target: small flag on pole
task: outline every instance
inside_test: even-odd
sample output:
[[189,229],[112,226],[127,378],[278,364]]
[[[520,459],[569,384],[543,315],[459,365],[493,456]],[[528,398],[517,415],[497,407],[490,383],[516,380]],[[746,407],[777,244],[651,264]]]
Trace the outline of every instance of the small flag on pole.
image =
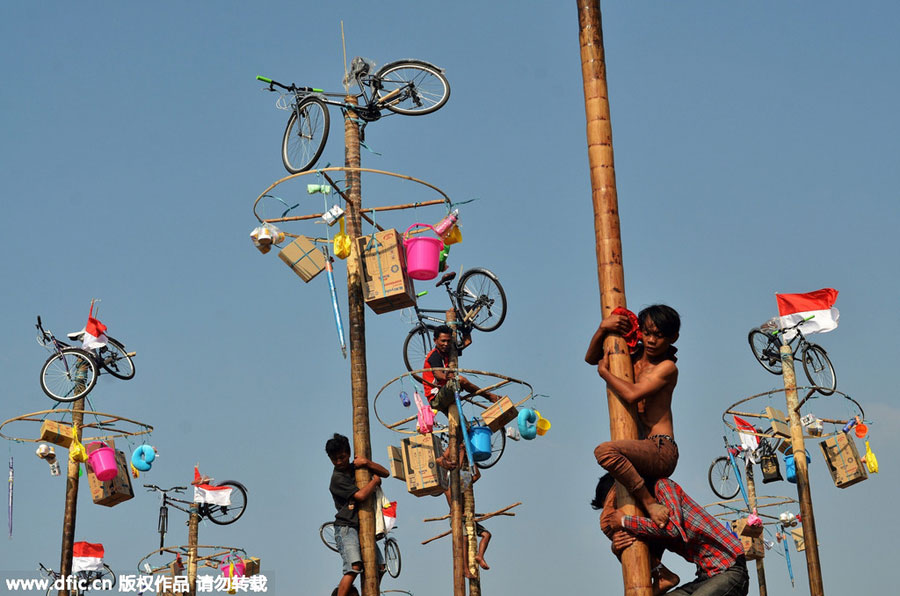
[[83,348],[87,350],[97,349],[106,345],[108,341],[105,333],[107,326],[102,323],[97,319],[93,317],[93,311],[94,301],[92,300],[87,323],[84,330],[83,343]]
[[103,568],[104,547],[100,543],[76,542],[73,545],[72,573],[76,573],[82,571],[97,571]]
[[[838,295],[838,291],[831,288],[825,288],[804,294],[776,294],[782,330],[812,316],[813,318],[802,325],[801,329],[804,335],[828,332],[838,327],[839,311],[833,306]],[[792,331],[787,335],[786,340],[791,340],[796,333]]]

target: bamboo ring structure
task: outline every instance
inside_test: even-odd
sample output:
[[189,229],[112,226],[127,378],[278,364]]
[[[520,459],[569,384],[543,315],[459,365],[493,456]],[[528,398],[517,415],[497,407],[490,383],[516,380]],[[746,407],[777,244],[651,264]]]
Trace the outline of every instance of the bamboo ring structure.
[[[187,545],[170,546],[155,550],[139,560],[137,566],[139,573],[148,573],[142,566],[144,562],[157,555],[170,554],[174,557],[178,555],[189,556],[191,548],[197,549],[198,553],[197,560],[198,567],[203,566],[216,569],[229,557],[237,554],[248,555],[243,548],[222,546],[200,545],[193,547]],[[174,558],[171,563],[156,567],[151,566],[150,575],[152,575],[171,570],[175,560]],[[214,552],[200,556],[199,553],[200,549],[210,549]]]
[[[770,420],[767,414],[748,412],[737,409],[740,405],[762,397],[784,392],[786,388],[779,388],[747,397],[733,404],[723,413],[722,418],[725,425],[733,431],[738,432],[736,425],[728,417],[735,415],[742,417]],[[835,390],[833,395],[838,395],[855,405],[859,412],[859,417],[864,418],[864,412],[860,404],[850,396],[840,391]],[[796,387],[798,392],[808,391],[806,396],[800,403],[797,410],[804,405],[816,391],[816,387]],[[839,429],[831,433],[826,433],[815,435],[804,433],[804,439],[823,439],[834,436],[841,430]],[[822,422],[836,425],[841,428],[847,423],[848,419],[819,418]],[[751,434],[761,437],[773,439],[783,438],[771,432],[756,432]],[[830,400],[832,396],[825,397],[815,397],[816,403],[824,403],[823,400]],[[739,431],[749,435],[749,432]]]
[[[533,387],[527,382],[497,373],[469,369],[446,367],[435,367],[428,369],[418,369],[395,377],[382,386],[373,400],[373,409],[378,420],[384,427],[395,432],[412,435],[417,434],[415,427],[417,417],[415,413],[407,417],[394,422],[386,422],[379,413],[378,402],[379,397],[384,393],[386,389],[396,382],[407,377],[415,384],[418,375],[426,370],[439,371],[446,371],[465,374],[493,377],[500,380],[492,384],[480,388],[477,392],[460,396],[461,401],[472,404],[484,410],[491,405],[487,398],[475,402],[473,398],[481,397],[485,392],[492,392],[510,384],[517,384],[527,388],[528,392],[525,397],[514,403],[515,408],[533,398]],[[403,428],[410,425],[412,428]]]
[[[451,202],[449,196],[439,188],[427,182],[411,176],[376,169],[357,167],[329,167],[318,169],[310,170],[290,175],[278,180],[265,189],[256,199],[253,206],[253,214],[260,223],[278,223],[295,221],[314,220],[321,218],[324,213],[316,213],[307,215],[272,218],[264,218],[256,211],[260,202],[273,189],[284,182],[303,176],[311,174],[321,174],[340,197],[346,202],[350,202],[349,198],[328,175],[329,172],[355,172],[380,174],[417,183],[435,191],[442,198],[406,204],[369,208],[361,211],[362,218],[382,232],[383,228],[374,222],[368,214],[372,212],[400,210],[435,205],[444,205],[449,209]],[[311,240],[322,243],[329,242],[328,238],[312,238]],[[297,234],[285,232],[286,236],[296,238]]]
[[[61,418],[74,413],[79,413],[85,416],[92,416],[96,418],[96,422],[84,422],[79,429],[81,442],[85,443],[90,440],[106,440],[123,437],[138,436],[153,432],[153,427],[147,424],[120,416],[87,410],[65,409],[51,409],[31,413],[9,419],[0,424],[0,437],[17,442],[42,442],[41,438],[33,438],[15,437],[4,433],[3,429],[8,425],[18,422],[37,422],[42,423],[47,420],[49,414],[63,414]],[[137,430],[131,431],[117,427],[120,422],[135,426]],[[83,433],[89,429],[101,432],[105,432],[108,434],[87,436]],[[55,421],[64,422],[60,419]]]
[[[763,521],[764,524],[775,524],[780,523],[780,519],[769,514],[758,512],[762,509],[787,505],[799,505],[799,501],[793,497],[775,496],[757,496],[757,515],[761,518],[765,518],[770,521]],[[732,516],[736,517],[744,517],[750,513],[742,499],[729,499],[731,500],[718,501],[704,506],[705,510],[714,507],[721,507],[727,510],[713,515],[715,517],[720,517],[728,519]],[[740,507],[733,507],[729,505],[733,503],[741,505]]]

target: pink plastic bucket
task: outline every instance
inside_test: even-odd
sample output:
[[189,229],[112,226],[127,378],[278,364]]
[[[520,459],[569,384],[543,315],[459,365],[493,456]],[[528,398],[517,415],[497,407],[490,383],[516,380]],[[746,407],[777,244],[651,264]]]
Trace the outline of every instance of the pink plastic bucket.
[[116,477],[118,470],[116,460],[115,451],[104,443],[100,442],[93,442],[88,445],[102,445],[90,453],[88,460],[95,475],[100,481],[109,481]]
[[407,237],[411,229],[417,226],[426,227],[434,231],[433,227],[427,224],[417,223],[410,226],[404,234],[404,245],[406,252],[407,271],[410,277],[417,280],[430,280],[436,278],[438,273],[440,253],[444,246],[443,240],[439,238],[423,237]]
[[[245,572],[245,563],[239,559],[234,561],[234,577],[243,577]],[[223,573],[223,576],[227,578],[229,575],[229,571],[230,563],[225,563],[227,564],[221,566],[220,568]]]

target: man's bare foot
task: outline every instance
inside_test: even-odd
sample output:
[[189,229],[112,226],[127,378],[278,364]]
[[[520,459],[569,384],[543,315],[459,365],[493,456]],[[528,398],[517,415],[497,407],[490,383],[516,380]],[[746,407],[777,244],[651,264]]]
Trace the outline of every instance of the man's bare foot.
[[647,507],[648,513],[652,521],[661,528],[666,526],[669,516],[669,512],[668,508],[658,503],[648,504]]
[[489,570],[490,566],[486,563],[483,557],[479,555],[478,554],[475,558],[475,559],[480,568],[485,570]]
[[663,565],[660,565],[659,570],[659,592],[656,594],[662,594],[670,590],[679,584],[680,578],[674,573]]

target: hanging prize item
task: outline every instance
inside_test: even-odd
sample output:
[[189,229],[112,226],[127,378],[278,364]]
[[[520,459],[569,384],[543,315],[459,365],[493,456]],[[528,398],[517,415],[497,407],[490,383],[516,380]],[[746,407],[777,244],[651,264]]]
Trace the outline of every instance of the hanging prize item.
[[402,403],[404,407],[409,407],[411,404],[411,402],[408,395],[406,391],[401,391],[399,395],[401,402]]
[[526,440],[531,440],[535,438],[537,434],[537,429],[536,425],[538,417],[535,411],[529,408],[523,408],[519,413],[517,419],[517,424],[519,432],[522,438]]
[[91,442],[88,446],[96,446],[89,455],[88,461],[97,479],[104,482],[114,479],[118,473],[118,469],[115,451],[104,442]]
[[79,441],[78,432],[79,430],[77,425],[73,425],[73,439],[69,449],[69,457],[72,462],[81,463],[87,461],[87,454],[84,445]]
[[340,232],[333,238],[333,248],[336,256],[341,259],[346,259],[351,254],[351,239],[345,232],[345,218],[341,217],[339,221],[340,227]]
[[462,242],[462,236],[461,231],[458,224],[455,224],[442,238],[445,245],[448,246]]
[[[455,209],[434,226],[432,228],[439,236],[444,237],[450,233],[453,227],[458,222],[458,209]],[[446,244],[452,244],[451,242]]]
[[51,476],[60,476],[60,467],[55,454],[53,447],[46,444],[40,444],[36,451],[37,456],[41,459],[45,460],[49,464]]
[[868,469],[869,473],[878,473],[878,463],[875,454],[871,450],[868,440],[865,442],[866,446],[866,452],[864,460]]
[[429,228],[436,233],[435,228],[427,224],[415,223],[405,230],[403,243],[406,253],[407,272],[411,279],[426,281],[437,277],[439,266],[439,255],[444,246],[443,240],[439,238],[433,238],[420,235],[413,236],[410,232],[414,228],[418,226]]
[[269,252],[273,244],[279,244],[284,241],[285,237],[284,233],[276,226],[270,223],[265,223],[253,229],[250,234],[251,239],[255,247],[264,255]]
[[[792,454],[785,456],[786,473],[786,477],[787,481],[796,484],[797,480],[795,456]],[[811,463],[810,455],[806,452],[806,457],[807,463]]]
[[855,433],[857,438],[864,439],[868,433],[868,428],[866,424],[861,421],[859,421],[859,417],[857,417],[857,424],[855,428]]
[[447,268],[447,259],[449,255],[450,246],[445,245],[439,254],[439,266],[438,268],[439,272],[444,272]]
[[536,433],[539,437],[545,435],[547,431],[551,428],[551,423],[546,419],[542,417],[539,411],[535,410],[535,414],[537,415],[536,428]]
[[417,429],[419,433],[426,434],[433,433],[434,413],[430,406],[431,405],[425,406],[418,390],[414,390],[414,400],[418,411],[417,416]]
[[156,459],[157,453],[155,449],[149,445],[143,443],[134,450],[131,460],[131,464],[136,470],[145,472],[150,470],[152,462]]
[[322,218],[329,227],[334,225],[344,215],[344,211],[339,205],[333,205],[330,209],[323,213]]

